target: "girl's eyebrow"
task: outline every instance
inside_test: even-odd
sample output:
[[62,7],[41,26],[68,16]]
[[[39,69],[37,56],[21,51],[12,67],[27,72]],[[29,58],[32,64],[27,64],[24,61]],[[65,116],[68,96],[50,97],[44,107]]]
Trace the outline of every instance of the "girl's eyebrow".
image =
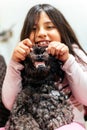
[[[44,24],[54,24],[50,21],[45,21]],[[35,24],[33,25],[36,26],[39,24],[37,23]]]

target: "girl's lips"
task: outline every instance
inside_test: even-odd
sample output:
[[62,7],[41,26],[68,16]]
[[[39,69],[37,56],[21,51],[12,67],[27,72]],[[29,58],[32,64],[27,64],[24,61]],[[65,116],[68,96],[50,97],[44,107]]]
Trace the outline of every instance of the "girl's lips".
[[41,47],[45,47],[49,45],[48,44],[51,42],[47,41],[39,41],[41,42],[37,42],[37,45]]

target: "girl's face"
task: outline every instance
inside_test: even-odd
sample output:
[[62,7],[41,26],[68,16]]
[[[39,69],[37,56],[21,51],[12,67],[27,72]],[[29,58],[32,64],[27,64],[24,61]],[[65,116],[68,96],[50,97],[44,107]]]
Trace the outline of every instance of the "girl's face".
[[61,38],[60,34],[55,26],[49,18],[45,12],[41,12],[39,20],[37,21],[36,22],[30,35],[30,39],[33,44],[38,44],[40,46],[48,46],[49,43],[53,41],[56,41],[61,42]]

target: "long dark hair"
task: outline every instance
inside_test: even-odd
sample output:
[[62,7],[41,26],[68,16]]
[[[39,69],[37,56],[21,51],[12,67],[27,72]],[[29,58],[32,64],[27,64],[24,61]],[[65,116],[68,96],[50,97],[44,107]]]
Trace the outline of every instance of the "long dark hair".
[[74,44],[74,43],[78,45],[79,48],[85,52],[79,43],[79,42],[73,30],[63,15],[59,10],[52,6],[48,4],[40,4],[33,6],[29,11],[27,14],[26,18],[24,22],[24,25],[22,29],[20,40],[24,40],[25,38],[29,38],[29,37],[34,25],[35,25],[35,22],[38,18],[39,20],[40,13],[43,11],[48,15],[51,20],[58,30],[61,36],[61,38],[62,42],[66,44],[69,48],[70,53],[74,55],[75,55],[75,52],[73,50],[72,44]]

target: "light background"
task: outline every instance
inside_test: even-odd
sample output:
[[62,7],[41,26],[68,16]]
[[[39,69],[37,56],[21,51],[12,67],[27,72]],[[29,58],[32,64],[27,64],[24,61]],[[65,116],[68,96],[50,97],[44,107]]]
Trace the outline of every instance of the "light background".
[[13,36],[7,41],[9,42],[0,42],[0,54],[2,54],[5,58],[7,65],[10,59],[14,48],[17,44],[19,40],[20,33],[24,19],[27,13],[27,12],[33,5],[41,3],[47,3],[52,5],[59,9],[64,15],[68,21],[71,25],[75,32],[78,38],[80,43],[87,53],[87,0],[53,0],[0,0],[0,32],[1,32],[8,29],[12,26],[13,26],[12,30],[13,32]]

